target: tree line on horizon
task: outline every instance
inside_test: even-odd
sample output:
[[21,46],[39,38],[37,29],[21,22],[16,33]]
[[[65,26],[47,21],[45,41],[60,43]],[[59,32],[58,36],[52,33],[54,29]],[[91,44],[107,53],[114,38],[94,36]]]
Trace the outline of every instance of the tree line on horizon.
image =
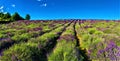
[[21,20],[30,20],[30,15],[28,14],[27,13],[24,19],[23,17],[19,15],[20,14],[16,12],[12,15],[8,12],[6,13],[0,12],[0,21],[7,22],[11,22]]

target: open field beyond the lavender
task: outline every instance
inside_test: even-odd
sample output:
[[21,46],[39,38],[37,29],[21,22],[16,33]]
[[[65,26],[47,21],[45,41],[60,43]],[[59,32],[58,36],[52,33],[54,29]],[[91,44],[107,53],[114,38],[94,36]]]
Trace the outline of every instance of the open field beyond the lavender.
[[99,21],[93,20],[73,20],[55,21],[42,21],[44,20],[38,21],[32,21],[20,20],[22,21],[17,21],[6,24],[0,24],[0,61],[92,61],[120,61],[120,21],[107,21],[103,20]]

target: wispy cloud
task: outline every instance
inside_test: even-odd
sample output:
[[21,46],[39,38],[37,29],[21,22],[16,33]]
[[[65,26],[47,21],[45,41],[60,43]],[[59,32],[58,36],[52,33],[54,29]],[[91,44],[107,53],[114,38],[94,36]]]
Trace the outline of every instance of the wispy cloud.
[[42,0],[36,0],[40,2]]
[[3,9],[4,7],[5,6],[1,6],[0,9]]
[[46,7],[47,5],[47,3],[45,3],[39,6],[43,7]]
[[17,5],[13,4],[10,6],[14,7]]
[[4,12],[4,9],[3,11],[4,7],[5,6],[0,6],[0,12]]
[[2,10],[1,8],[0,12],[4,12],[3,8]]

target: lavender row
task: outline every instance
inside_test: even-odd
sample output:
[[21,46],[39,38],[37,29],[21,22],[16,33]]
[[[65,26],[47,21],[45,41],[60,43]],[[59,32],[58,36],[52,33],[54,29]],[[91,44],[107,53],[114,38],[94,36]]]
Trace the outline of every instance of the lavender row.
[[75,23],[74,21],[70,26],[65,29],[67,30],[65,30],[57,41],[57,44],[53,51],[53,52],[48,55],[48,61],[79,61],[84,59],[84,57],[83,57],[77,53],[80,51],[77,50],[76,43],[76,39],[74,35],[75,35],[74,31],[74,27],[73,27]]
[[3,55],[0,59],[1,60],[5,61],[6,60],[12,61],[13,59],[13,61],[16,60],[29,61],[38,60],[42,61],[46,60],[46,51],[45,50],[47,49],[43,47],[47,47],[45,46],[49,44],[47,43],[53,43],[51,42],[55,40],[53,39],[59,36],[59,33],[63,32],[61,31],[69,24],[65,24],[65,26],[62,26],[50,32],[36,38],[33,38],[31,39],[26,43],[15,44],[15,45],[11,47],[7,50],[3,52]]
[[[105,61],[114,60],[119,60],[120,56],[116,55],[115,54],[119,53],[119,49],[114,48],[113,50],[111,46],[110,48],[112,49],[108,49],[108,47],[111,43],[112,40],[114,46],[115,44],[117,48],[118,47],[120,46],[119,43],[120,38],[119,38],[118,34],[115,34],[119,32],[114,33],[115,29],[117,29],[119,25],[118,24],[117,28],[115,27],[117,23],[118,22],[110,21],[92,21],[94,22],[90,21],[84,21],[82,24],[80,20],[80,27],[78,23],[76,26],[76,28],[79,40],[80,40],[80,47],[85,50],[87,51],[87,55],[89,56],[91,60],[99,60],[97,61],[101,60]],[[103,31],[102,31],[98,29],[101,28],[108,29]],[[114,32],[112,29],[114,26]],[[104,54],[99,54],[102,53]],[[106,50],[107,49],[109,50]],[[110,51],[112,52],[109,52]],[[107,53],[108,52],[110,53]],[[111,58],[112,57],[114,58]]]

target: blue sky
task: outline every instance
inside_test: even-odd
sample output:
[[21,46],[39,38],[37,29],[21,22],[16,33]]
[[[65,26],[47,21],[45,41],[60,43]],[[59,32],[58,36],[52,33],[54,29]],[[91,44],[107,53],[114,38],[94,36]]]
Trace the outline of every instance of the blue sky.
[[24,17],[26,14],[30,14],[31,15],[31,19],[120,19],[120,0],[0,0],[0,11],[5,12],[9,12],[13,14],[15,12],[17,12]]

